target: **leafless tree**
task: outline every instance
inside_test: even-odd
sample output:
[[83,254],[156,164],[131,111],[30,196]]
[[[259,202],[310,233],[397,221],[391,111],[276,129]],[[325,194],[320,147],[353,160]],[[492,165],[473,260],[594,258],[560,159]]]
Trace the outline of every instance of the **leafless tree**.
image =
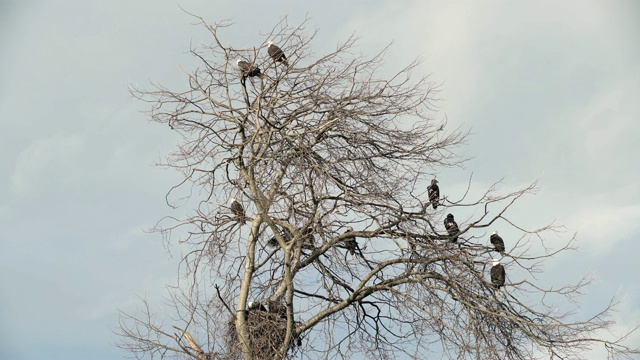
[[[470,192],[440,197],[438,210],[433,210],[426,190],[430,180],[444,167],[458,167],[465,161],[453,152],[465,141],[467,133],[449,129],[434,107],[439,89],[427,77],[416,76],[417,61],[386,77],[381,75],[385,50],[370,58],[357,54],[355,38],[350,38],[326,55],[311,51],[315,33],[306,31],[303,24],[292,28],[285,18],[265,35],[256,36],[255,48],[236,48],[222,39],[228,23],[209,24],[198,18],[212,36],[212,45],[191,49],[201,66],[185,75],[189,87],[179,92],[155,84],[152,90],[132,89],[134,95],[150,104],[150,119],[168,126],[183,137],[178,150],[165,163],[185,176],[168,194],[168,204],[194,207],[191,214],[182,219],[166,218],[159,222],[158,230],[187,250],[181,261],[179,284],[171,291],[170,306],[163,319],[152,312],[145,300],[142,312],[121,315],[122,346],[139,358],[248,359],[297,358],[351,358],[355,353],[372,358],[395,358],[398,351],[414,358],[430,357],[491,359],[574,358],[586,349],[602,343],[613,357],[639,353],[621,344],[626,338],[602,339],[599,332],[612,326],[610,306],[587,320],[578,320],[569,306],[589,280],[583,279],[574,284],[547,288],[535,282],[546,258],[573,248],[573,238],[560,247],[548,248],[544,238],[559,231],[553,224],[534,230],[523,229],[508,218],[507,211],[523,195],[536,191],[535,185],[502,194],[498,182],[474,199]],[[499,226],[521,234],[518,239],[505,239],[507,251],[501,256],[488,241],[489,230]],[[496,292],[489,277],[488,260],[500,255],[508,277],[505,286]],[[442,226],[446,213],[467,213],[474,208],[473,215],[459,220],[458,242]],[[267,52],[268,40],[280,46],[289,63],[274,62]],[[243,208],[230,209],[231,198],[236,198]],[[244,60],[244,70],[235,65]]]

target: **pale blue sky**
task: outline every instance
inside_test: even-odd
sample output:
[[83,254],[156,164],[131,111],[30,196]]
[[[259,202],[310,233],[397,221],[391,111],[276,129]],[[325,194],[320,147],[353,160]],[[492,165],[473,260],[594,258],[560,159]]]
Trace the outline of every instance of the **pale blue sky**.
[[391,71],[419,56],[425,60],[419,70],[442,84],[440,108],[452,127],[471,128],[472,134],[460,154],[472,157],[464,169],[449,169],[439,174],[444,194],[454,196],[462,191],[471,172],[478,190],[506,175],[505,187],[512,188],[540,179],[541,192],[522,200],[514,210],[513,218],[533,228],[554,220],[567,226],[567,236],[577,231],[582,251],[559,257],[546,265],[543,282],[569,281],[589,272],[597,279],[582,301],[584,314],[592,313],[616,293],[621,299],[619,318],[624,324],[640,323],[640,286],[635,275],[640,253],[640,183],[640,4],[633,1],[506,2],[357,1],[353,2],[251,1],[8,1],[0,1],[0,253],[0,359],[118,359],[125,355],[115,348],[116,308],[131,309],[141,294],[156,300],[164,296],[163,284],[173,283],[177,264],[166,252],[159,235],[143,232],[165,215],[177,213],[166,207],[163,196],[178,176],[151,164],[172,149],[176,140],[167,128],[149,123],[142,112],[146,106],[132,99],[127,90],[128,84],[145,85],[151,79],[173,88],[185,82],[181,67],[190,69],[195,62],[187,53],[191,44],[210,40],[176,4],[213,22],[231,18],[237,24],[224,35],[240,47],[263,41],[261,35],[286,14],[292,24],[310,16],[310,27],[320,31],[314,43],[317,52],[326,51],[355,31],[361,39],[360,51],[370,55],[393,41],[386,63]]

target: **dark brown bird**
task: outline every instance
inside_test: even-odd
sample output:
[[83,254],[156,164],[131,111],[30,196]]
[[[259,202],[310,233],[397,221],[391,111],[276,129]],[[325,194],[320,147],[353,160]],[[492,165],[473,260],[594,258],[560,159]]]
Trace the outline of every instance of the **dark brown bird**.
[[243,81],[247,77],[262,76],[260,68],[259,68],[253,64],[250,64],[249,62],[238,59],[237,60],[237,65],[241,73],[241,77]]
[[[303,231],[300,238],[302,243],[302,248],[305,249],[311,249],[311,250],[315,249],[314,238],[314,229],[310,226]],[[283,240],[288,244],[294,236],[289,230],[283,227],[281,233]],[[273,247],[278,247],[278,242],[275,235],[269,239],[266,246]],[[300,231],[300,229],[297,230]]]
[[444,222],[445,229],[446,229],[448,234],[451,238],[451,243],[456,243],[458,239],[459,229],[457,224],[454,219],[454,217],[452,214],[448,214]]
[[432,204],[433,209],[437,209],[440,195],[439,186],[437,185],[438,181],[436,179],[432,179],[431,184],[428,188],[427,187],[429,199]]
[[494,246],[496,251],[503,253],[505,250],[505,245],[503,239],[499,236],[497,231],[494,231],[490,237],[490,241]]
[[496,294],[498,294],[500,288],[504,285],[506,276],[504,267],[500,263],[498,259],[493,259],[488,262],[492,267],[490,270],[491,281],[495,289]]
[[[288,229],[282,227],[281,234],[285,243],[288,243],[292,238],[293,237],[291,233]],[[275,235],[269,239],[267,243],[267,246],[272,247],[276,247],[278,246],[278,242]]]
[[235,217],[237,221],[243,224],[246,222],[246,214],[244,209],[242,205],[234,198],[232,198],[230,202],[230,208]]
[[[348,250],[348,251],[351,255],[355,255],[356,251],[359,247],[355,236],[350,236],[344,239],[344,248]],[[352,232],[354,228],[350,227],[347,227],[347,231],[344,233]]]
[[285,66],[289,66],[287,59],[283,51],[279,47],[275,45],[270,41],[269,40],[268,45],[269,45],[267,49],[268,53],[275,63],[276,62],[280,62],[284,64]]

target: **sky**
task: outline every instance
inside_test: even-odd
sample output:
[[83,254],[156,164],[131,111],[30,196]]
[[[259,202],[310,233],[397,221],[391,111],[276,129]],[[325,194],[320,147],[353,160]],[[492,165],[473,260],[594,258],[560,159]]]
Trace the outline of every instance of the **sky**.
[[293,25],[309,16],[309,30],[319,29],[313,45],[318,54],[329,50],[355,32],[361,53],[372,55],[391,43],[385,64],[391,73],[416,58],[423,59],[418,71],[441,84],[439,116],[447,116],[449,128],[469,129],[471,134],[459,154],[470,158],[463,169],[445,169],[438,176],[443,194],[454,196],[464,189],[471,174],[474,188],[481,189],[502,178],[505,189],[518,188],[538,180],[539,192],[518,202],[511,215],[520,223],[533,228],[554,221],[565,226],[564,239],[577,232],[579,251],[558,256],[546,264],[543,279],[564,283],[589,273],[595,280],[582,299],[580,313],[593,314],[613,296],[620,300],[616,331],[640,322],[640,284],[637,280],[640,228],[640,51],[640,3],[633,1],[542,1],[530,2],[500,1],[354,1],[350,2],[254,1],[24,1],[0,0],[0,359],[120,359],[127,355],[116,347],[117,309],[132,310],[142,296],[160,300],[165,294],[164,285],[174,283],[178,262],[175,252],[169,253],[159,234],[147,231],[163,216],[181,214],[165,205],[164,195],[179,178],[173,171],[153,165],[176,146],[178,139],[165,127],[150,122],[143,112],[147,108],[128,93],[129,85],[146,86],[152,80],[173,89],[185,84],[183,69],[193,69],[196,62],[188,53],[189,45],[211,41],[180,7],[213,22],[230,18],[236,24],[224,35],[240,47],[263,41],[262,35],[285,15]]

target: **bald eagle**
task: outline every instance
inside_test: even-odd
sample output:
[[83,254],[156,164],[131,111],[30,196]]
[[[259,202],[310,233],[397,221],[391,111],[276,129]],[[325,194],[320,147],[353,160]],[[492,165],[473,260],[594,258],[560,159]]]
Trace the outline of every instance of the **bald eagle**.
[[498,259],[493,259],[488,262],[492,266],[490,270],[491,282],[493,285],[497,294],[499,293],[499,289],[504,285],[505,281],[505,269],[500,263]]
[[246,77],[262,76],[260,68],[259,68],[253,64],[250,64],[249,62],[238,59],[237,60],[237,65],[241,72],[241,76],[243,81]]
[[454,217],[452,214],[448,214],[444,222],[445,229],[446,229],[448,234],[451,238],[451,243],[456,243],[458,239],[459,229],[457,224],[454,219]]
[[[350,236],[344,239],[344,248],[348,250],[351,255],[355,255],[356,250],[360,248],[359,247],[355,236]],[[346,230],[345,234],[353,231],[353,227],[347,227],[347,232]]]
[[429,199],[432,204],[433,209],[437,209],[440,195],[439,186],[437,185],[438,181],[436,179],[432,179],[431,184],[428,188],[427,187]]
[[248,310],[251,311],[260,311],[267,312],[267,310],[264,305],[260,302],[249,302],[248,305]]
[[289,65],[287,61],[287,59],[283,51],[279,47],[275,45],[270,41],[269,40],[268,45],[269,45],[267,50],[269,55],[273,60],[275,62],[282,62],[285,66]]
[[230,208],[235,217],[237,221],[242,223],[243,225],[246,221],[245,217],[246,217],[245,211],[242,205],[234,198],[232,198],[230,202]]
[[494,246],[496,251],[502,253],[505,251],[505,247],[503,239],[499,236],[497,231],[494,231],[490,237],[490,241]]

